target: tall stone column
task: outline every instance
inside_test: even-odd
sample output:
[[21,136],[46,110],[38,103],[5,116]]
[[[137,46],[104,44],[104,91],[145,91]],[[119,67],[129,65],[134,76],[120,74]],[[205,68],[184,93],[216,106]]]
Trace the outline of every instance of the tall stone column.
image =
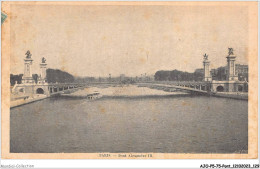
[[206,54],[204,54],[204,58],[203,62],[204,68],[204,81],[212,81],[212,78],[210,74],[210,61],[208,59],[208,55]]
[[39,83],[41,84],[45,84],[46,82],[46,73],[47,65],[46,60],[43,56],[42,61],[40,65],[40,69],[41,71],[39,79]]
[[24,60],[24,73],[22,79],[22,83],[25,84],[33,84],[34,82],[34,80],[32,76],[32,70],[31,65],[32,67],[32,61],[34,60],[32,60],[30,51],[28,50],[25,55],[26,55],[26,58]]
[[233,48],[227,48],[229,49],[229,53],[227,57],[226,56],[227,60],[227,80],[230,81],[234,81],[238,80],[238,76],[236,75],[235,66],[235,61],[236,57],[233,52]]

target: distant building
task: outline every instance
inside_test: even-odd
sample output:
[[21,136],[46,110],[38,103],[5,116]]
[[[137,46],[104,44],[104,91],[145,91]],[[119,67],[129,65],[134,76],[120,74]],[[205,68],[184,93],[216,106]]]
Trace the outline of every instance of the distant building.
[[125,79],[125,74],[120,74],[120,81],[124,81]]
[[[238,76],[238,80],[241,81],[246,81],[244,80],[248,81],[248,65],[246,65],[236,64],[235,67],[235,75]],[[224,67],[220,67],[216,69],[211,69],[211,73],[213,80],[225,80],[227,77],[228,70],[227,66],[222,66]]]
[[235,64],[237,65],[235,65],[236,69],[236,74],[238,75],[238,79],[241,81],[245,81],[244,80],[248,81],[248,65]]
[[248,73],[248,65],[245,65],[237,64],[235,65],[236,69],[236,72],[237,74],[242,73],[243,74]]

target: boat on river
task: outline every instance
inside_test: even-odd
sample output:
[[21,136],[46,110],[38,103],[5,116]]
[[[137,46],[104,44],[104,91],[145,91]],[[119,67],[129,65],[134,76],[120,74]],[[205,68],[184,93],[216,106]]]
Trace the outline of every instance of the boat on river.
[[102,96],[98,91],[94,91],[94,93],[90,94],[87,95],[87,98],[91,100],[101,98]]

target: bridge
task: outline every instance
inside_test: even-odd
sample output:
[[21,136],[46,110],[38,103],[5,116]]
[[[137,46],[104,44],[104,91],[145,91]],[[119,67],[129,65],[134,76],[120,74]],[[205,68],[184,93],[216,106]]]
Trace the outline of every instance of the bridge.
[[[139,82],[134,84],[141,87],[145,87],[172,92],[179,90],[187,92],[194,94],[199,94],[208,95],[213,94],[219,92],[246,92],[248,87],[247,82],[238,81],[234,82],[222,81],[192,81],[152,81],[148,82]],[[12,92],[13,93],[28,94],[32,95],[37,94],[43,94],[49,96],[66,93],[72,93],[78,90],[83,89],[89,87],[97,87],[102,88],[114,86],[119,85],[123,85],[118,82],[90,82],[88,83],[48,83],[40,84],[42,83],[34,84],[17,84],[13,87]]]
[[17,93],[18,95],[22,95],[26,94],[30,96],[31,95],[39,94],[43,94],[47,96],[51,96],[66,93],[72,93],[78,90],[83,89],[89,87],[103,87],[101,88],[117,85],[120,83],[112,83],[104,82],[106,83],[95,82],[91,82],[89,83],[52,83],[24,84],[15,84],[11,92],[13,93]]
[[[11,108],[14,107],[29,103],[49,97],[60,94],[67,94],[75,92],[79,90],[83,90],[84,88],[93,87],[103,88],[110,87],[121,86],[124,84],[118,83],[95,83],[53,83],[47,84],[49,83],[41,84],[17,84],[12,88],[11,103]],[[229,89],[223,87],[229,87],[229,84],[216,82],[217,83],[207,82],[195,82],[191,81],[187,82],[181,82],[165,81],[167,82],[159,81],[154,81],[152,82],[141,82],[133,84],[142,87],[146,87],[159,90],[163,90],[169,92],[181,91],[186,92],[197,95],[211,95],[221,97],[226,97],[230,98],[248,100],[248,96],[246,92],[241,92],[234,94],[226,92],[213,91],[218,88],[222,91],[228,91]],[[243,82],[232,83],[236,86],[247,85],[249,84]],[[240,88],[232,86],[232,89],[238,89]],[[243,86],[241,90],[244,90]]]
[[247,92],[248,90],[248,82],[242,81],[216,81],[212,80],[214,81],[158,81],[142,83],[139,83],[140,86],[164,90],[169,91],[173,89],[176,89],[193,93],[207,94],[221,92]]
[[[193,93],[205,94],[209,94],[219,92],[248,92],[248,82],[244,81],[238,81],[238,77],[235,68],[235,56],[232,48],[229,48],[229,52],[227,57],[227,77],[225,81],[216,81],[212,79],[209,66],[210,62],[207,55],[205,53],[203,62],[204,68],[204,80],[199,82],[195,81],[161,81],[143,82],[139,82],[135,84],[146,87],[169,91],[180,90]],[[106,83],[95,83],[91,82],[87,83],[47,83],[46,72],[47,65],[46,60],[43,56],[40,65],[41,74],[39,76],[38,82],[36,83],[32,76],[31,66],[33,61],[32,56],[29,50],[25,53],[26,57],[24,60],[24,74],[22,80],[22,84],[16,84],[12,89],[12,93],[16,93],[17,95],[30,94],[28,95],[43,94],[49,96],[58,94],[74,92],[77,90],[92,86],[103,87],[120,84],[119,83],[104,82]]]

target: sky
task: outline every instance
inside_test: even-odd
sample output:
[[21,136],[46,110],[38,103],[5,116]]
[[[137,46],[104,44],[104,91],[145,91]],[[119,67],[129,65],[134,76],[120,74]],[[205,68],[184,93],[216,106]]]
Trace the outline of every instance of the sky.
[[203,67],[203,54],[208,53],[211,64],[211,68],[216,68],[227,64],[226,58],[229,46],[234,48],[234,54],[237,55],[237,63],[243,64],[247,64],[248,52],[248,15],[246,6],[143,6],[122,6],[52,5],[12,5],[11,10],[11,73],[17,74],[23,73],[24,68],[23,65],[26,51],[31,50],[33,61],[33,73],[40,73],[39,66],[42,57],[45,57],[49,68],[64,70],[76,76],[84,76],[107,77],[109,73],[113,76],[124,74],[128,76],[139,76],[144,73],[153,75],[157,70],[172,70],[177,69],[183,71],[193,72],[195,69]]

